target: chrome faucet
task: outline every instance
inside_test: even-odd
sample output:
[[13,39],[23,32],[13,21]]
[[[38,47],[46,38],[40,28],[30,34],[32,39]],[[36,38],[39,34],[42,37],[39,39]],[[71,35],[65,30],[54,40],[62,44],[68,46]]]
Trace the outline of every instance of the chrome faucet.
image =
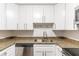
[[47,42],[48,38],[47,37],[47,32],[43,32],[43,42]]

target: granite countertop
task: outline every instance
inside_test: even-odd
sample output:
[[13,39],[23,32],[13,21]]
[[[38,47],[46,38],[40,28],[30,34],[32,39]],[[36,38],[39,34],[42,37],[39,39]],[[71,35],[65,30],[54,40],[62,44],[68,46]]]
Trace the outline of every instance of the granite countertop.
[[[55,43],[62,47],[63,48],[79,48],[79,41],[71,40],[73,39],[63,38],[59,38],[51,37],[53,38],[48,38],[49,40],[53,40],[53,42],[33,42],[35,41],[33,40],[37,38],[20,38],[19,37],[14,40],[16,40],[15,43]],[[41,39],[41,38],[40,37],[40,39]]]
[[0,39],[0,51],[1,51],[6,48],[14,44],[15,44],[15,40],[13,39]]
[[53,42],[36,42],[33,40],[37,39],[41,39],[43,38],[35,37],[14,37],[16,38],[8,39],[10,38],[6,39],[8,38],[2,39],[0,39],[0,51],[14,44],[21,43],[42,43],[40,44],[45,43],[55,43],[59,45],[60,47],[65,48],[79,48],[79,41],[77,41],[70,39],[66,38],[62,38],[52,37],[48,38],[49,40],[53,40]]

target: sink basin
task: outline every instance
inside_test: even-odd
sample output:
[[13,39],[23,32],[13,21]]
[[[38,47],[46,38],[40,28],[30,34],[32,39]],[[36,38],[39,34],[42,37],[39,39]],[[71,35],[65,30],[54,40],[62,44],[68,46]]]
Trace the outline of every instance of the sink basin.
[[53,40],[43,39],[35,39],[34,42],[53,42]]
[[42,42],[42,39],[34,39],[34,42]]

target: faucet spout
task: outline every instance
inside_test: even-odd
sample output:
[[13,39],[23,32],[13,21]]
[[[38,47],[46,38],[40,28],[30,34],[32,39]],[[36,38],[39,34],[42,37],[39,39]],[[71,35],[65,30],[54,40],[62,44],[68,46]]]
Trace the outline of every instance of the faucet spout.
[[43,32],[43,42],[47,42],[48,38],[47,36],[47,32]]

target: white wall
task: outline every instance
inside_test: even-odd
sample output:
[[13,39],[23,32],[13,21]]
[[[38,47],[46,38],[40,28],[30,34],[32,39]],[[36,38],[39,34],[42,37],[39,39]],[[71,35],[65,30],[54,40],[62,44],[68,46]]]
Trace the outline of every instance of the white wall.
[[[34,36],[37,37],[35,36],[39,37],[44,35],[42,34],[44,30],[40,30],[30,31],[22,31],[24,30],[19,31],[15,30],[17,31],[12,31],[4,30],[0,30],[0,39],[11,36],[24,37],[30,37]],[[68,31],[60,30],[53,30],[55,31],[46,30],[49,37],[53,37],[62,36],[75,40],[79,41],[79,31],[75,30],[66,30]],[[35,33],[34,34],[34,32],[35,32]]]
[[4,30],[0,30],[0,39],[7,37],[12,36],[12,35],[11,31]]
[[44,31],[47,32],[47,36],[50,37],[63,36],[63,32],[65,31],[61,30],[63,31],[58,30],[60,31],[54,31],[50,29],[41,29],[43,30],[39,29],[35,29],[33,36],[38,36],[38,37],[42,36],[43,38],[43,33]]
[[43,30],[39,29],[34,30],[36,31],[29,31],[23,30],[19,31],[15,30],[17,31],[12,31],[12,33],[14,36],[21,37],[34,37],[32,36],[37,37],[43,37],[43,31],[46,31],[47,32],[47,36],[50,37],[63,36],[64,32],[64,30],[60,31],[62,30],[56,31],[49,30],[41,29]]
[[50,37],[56,36],[54,32],[50,29],[49,30],[47,29],[35,29],[33,35],[34,37],[38,36],[36,37],[43,37],[43,32],[47,32],[47,36]]
[[24,30],[15,30],[13,31],[12,32],[13,36],[22,37],[32,37],[33,35],[33,31],[28,30],[30,31]]

